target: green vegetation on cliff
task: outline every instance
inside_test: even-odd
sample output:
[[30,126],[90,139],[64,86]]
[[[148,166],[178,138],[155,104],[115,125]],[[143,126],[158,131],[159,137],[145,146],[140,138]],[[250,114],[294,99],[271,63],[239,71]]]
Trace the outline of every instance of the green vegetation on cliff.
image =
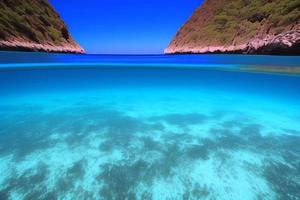
[[196,10],[189,20],[186,23],[179,31],[170,46],[187,46],[192,43],[194,46],[221,45],[226,46],[244,43],[253,37],[264,38],[262,37],[269,34],[274,35],[293,29],[299,24],[300,16],[300,0],[205,0],[202,6]]
[[229,1],[223,1],[223,4],[215,11],[215,15],[212,19],[212,22],[202,29],[205,32],[222,32],[217,39],[222,44],[230,44],[235,38],[238,34],[240,37],[241,43],[242,41],[254,36],[260,30],[260,26],[264,23],[266,23],[268,27],[265,27],[267,32],[273,31],[274,34],[278,34],[285,30],[286,26],[290,25],[296,22],[300,17],[300,0],[272,0],[274,1],[266,0],[231,0]]
[[0,0],[0,40],[9,40],[16,39],[31,42],[43,44],[60,45],[65,43],[76,44],[71,37],[66,26],[62,21],[59,16],[55,11],[50,5],[47,0]]

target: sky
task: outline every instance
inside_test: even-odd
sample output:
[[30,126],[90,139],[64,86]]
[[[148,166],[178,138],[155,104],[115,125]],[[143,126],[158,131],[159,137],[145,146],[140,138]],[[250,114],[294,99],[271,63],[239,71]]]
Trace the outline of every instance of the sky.
[[70,32],[75,40],[89,53],[94,54],[161,54],[172,38],[180,27],[191,15],[196,8],[200,5],[202,0],[71,0],[48,0],[60,15],[68,27]]

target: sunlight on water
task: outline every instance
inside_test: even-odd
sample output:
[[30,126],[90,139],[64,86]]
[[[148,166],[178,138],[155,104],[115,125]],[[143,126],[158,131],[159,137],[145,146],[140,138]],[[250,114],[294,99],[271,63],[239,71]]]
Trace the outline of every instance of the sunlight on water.
[[[71,76],[62,75],[63,71],[47,73],[42,71],[2,72],[2,77],[8,77],[9,89],[16,92],[10,93],[3,86],[0,107],[0,199],[167,199],[300,199],[300,103],[298,93],[300,86],[286,83],[300,83],[299,78],[286,76],[234,74],[233,79],[227,80],[231,73],[195,71],[184,72],[179,70],[178,75],[173,70],[155,73],[150,70],[138,76],[134,71],[120,71],[122,78],[115,77],[116,71],[68,72]],[[95,86],[85,85],[85,81],[91,82]],[[84,74],[81,78],[78,74]]]

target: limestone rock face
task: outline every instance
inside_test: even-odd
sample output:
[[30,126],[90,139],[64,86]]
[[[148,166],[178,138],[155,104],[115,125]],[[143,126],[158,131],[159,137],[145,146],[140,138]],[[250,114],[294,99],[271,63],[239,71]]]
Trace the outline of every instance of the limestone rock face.
[[62,53],[84,53],[84,49],[79,46],[74,40],[70,34],[66,26],[56,11],[51,6],[47,0],[0,0],[0,50],[29,51],[61,52]]
[[300,55],[300,0],[253,0],[249,1],[243,0],[205,0],[201,6],[195,10],[193,14],[181,28],[165,50],[166,54],[187,53],[234,53],[257,54],[272,54],[295,55]]

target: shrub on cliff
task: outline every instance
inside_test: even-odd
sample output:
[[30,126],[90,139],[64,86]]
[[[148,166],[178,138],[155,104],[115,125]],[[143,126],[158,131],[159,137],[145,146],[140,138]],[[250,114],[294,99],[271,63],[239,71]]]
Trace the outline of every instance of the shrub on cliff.
[[26,40],[35,42],[40,43],[44,43],[46,40],[48,44],[50,41],[54,44],[58,44],[64,42],[69,42],[70,35],[65,25],[61,20],[57,13],[52,9],[47,0],[2,0],[0,3],[0,39],[5,40],[16,38],[22,38]]
[[[205,0],[203,4],[207,10],[197,9],[193,15],[177,34],[175,38],[180,38],[180,40],[175,44],[184,46],[188,44],[193,45],[198,45],[200,44],[204,46],[211,45],[230,45],[245,42],[259,34],[265,33],[278,34],[299,22],[300,18],[300,0],[220,0]],[[195,31],[191,32],[189,31],[193,28]]]

